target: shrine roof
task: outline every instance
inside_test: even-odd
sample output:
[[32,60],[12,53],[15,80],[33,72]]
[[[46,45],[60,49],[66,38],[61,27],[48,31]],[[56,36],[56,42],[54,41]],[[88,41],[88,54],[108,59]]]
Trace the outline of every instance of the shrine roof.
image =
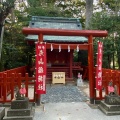
[[[82,27],[79,19],[77,18],[71,18],[55,17],[50,17],[36,16],[32,16],[31,20],[29,24],[29,27],[32,28],[46,28],[50,29],[48,28],[56,29],[77,30],[82,30]],[[48,35],[44,35],[43,38],[44,42],[88,42],[88,39],[86,37],[80,36],[58,36]],[[28,35],[25,40],[37,41],[38,40],[38,36],[36,35]]]

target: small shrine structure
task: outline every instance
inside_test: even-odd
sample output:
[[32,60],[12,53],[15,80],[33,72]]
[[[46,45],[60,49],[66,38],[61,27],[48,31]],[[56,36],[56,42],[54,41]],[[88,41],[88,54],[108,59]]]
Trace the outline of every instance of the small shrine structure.
[[94,103],[94,92],[95,84],[94,77],[95,77],[93,72],[94,70],[93,50],[93,37],[106,37],[108,33],[106,32],[108,31],[94,30],[82,30],[81,24],[78,18],[57,18],[47,17],[33,16],[31,21],[29,27],[24,27],[22,31],[24,35],[25,34],[29,36],[26,37],[27,42],[30,44],[34,44],[36,41],[41,42],[46,42],[47,56],[46,54],[47,60],[47,79],[52,78],[52,72],[64,72],[65,74],[65,80],[74,78],[73,77],[73,71],[76,70],[80,72],[81,71],[82,71],[81,63],[77,63],[77,64],[73,62],[73,53],[75,49],[80,50],[88,50],[88,73],[90,88],[90,99],[91,103]]
[[[65,80],[72,80],[74,75],[76,77],[78,76],[74,73],[82,72],[83,70],[82,66],[81,68],[82,63],[81,61],[77,62],[74,62],[73,60],[74,58],[73,54],[75,49],[78,53],[81,50],[88,50],[88,38],[83,36],[64,36],[48,35],[44,35],[43,38],[43,42],[46,42],[47,46],[47,81],[51,82],[52,76],[52,72],[65,72]],[[29,24],[29,28],[35,28],[48,29],[67,30],[82,30],[82,27],[79,19],[77,18],[70,18],[52,17],[47,17],[37,16],[33,16]],[[34,45],[38,40],[38,35],[31,35],[29,34],[25,39],[29,45]]]

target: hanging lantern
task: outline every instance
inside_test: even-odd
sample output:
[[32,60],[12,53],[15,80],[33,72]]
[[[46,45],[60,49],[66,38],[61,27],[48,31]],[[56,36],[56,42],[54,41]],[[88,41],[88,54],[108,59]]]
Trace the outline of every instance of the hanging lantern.
[[59,52],[61,52],[61,45],[59,45]]
[[79,45],[77,45],[77,52],[79,52]]
[[53,51],[53,47],[51,43],[51,51]]
[[68,44],[68,52],[70,52],[70,46]]

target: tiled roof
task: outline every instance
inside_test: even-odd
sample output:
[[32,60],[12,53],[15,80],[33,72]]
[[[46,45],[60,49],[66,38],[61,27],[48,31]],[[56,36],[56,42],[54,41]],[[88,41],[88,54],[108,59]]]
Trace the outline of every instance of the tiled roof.
[[[82,28],[81,24],[78,18],[70,18],[54,17],[49,17],[37,16],[33,16],[29,24],[29,27],[34,28],[45,28],[60,29],[66,29],[71,30],[69,29],[76,30],[81,30]],[[44,41],[49,42],[86,42],[89,40],[85,37],[79,36],[81,37],[75,36],[56,36],[44,35]],[[38,40],[38,36],[36,35],[28,35],[26,38],[26,40],[38,41],[36,40]]]

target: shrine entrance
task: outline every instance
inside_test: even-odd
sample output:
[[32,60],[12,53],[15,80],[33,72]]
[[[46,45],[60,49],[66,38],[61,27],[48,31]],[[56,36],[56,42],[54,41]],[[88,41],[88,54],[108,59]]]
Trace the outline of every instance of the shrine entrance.
[[[84,36],[88,38],[88,43],[86,44],[79,44],[80,48],[87,49],[88,51],[88,76],[89,80],[90,94],[90,101],[92,105],[94,103],[95,93],[95,77],[93,72],[94,67],[93,50],[93,37],[106,37],[108,33],[106,32],[108,31],[92,30],[73,30],[57,29],[52,29],[36,28],[23,28],[23,30],[22,30],[24,34],[38,35],[38,42],[41,43],[43,42],[43,37],[44,35],[48,35],[65,36]],[[65,48],[63,49],[68,49],[68,44],[66,43],[62,46],[65,46],[61,49]],[[70,76],[72,76],[72,66],[70,66]],[[46,47],[50,49],[50,47],[51,47],[49,43],[47,44],[46,42]],[[59,45],[55,43],[54,46],[54,47],[58,48]],[[76,45],[72,44],[70,45],[74,48],[76,48]],[[71,63],[70,65],[72,65]]]

